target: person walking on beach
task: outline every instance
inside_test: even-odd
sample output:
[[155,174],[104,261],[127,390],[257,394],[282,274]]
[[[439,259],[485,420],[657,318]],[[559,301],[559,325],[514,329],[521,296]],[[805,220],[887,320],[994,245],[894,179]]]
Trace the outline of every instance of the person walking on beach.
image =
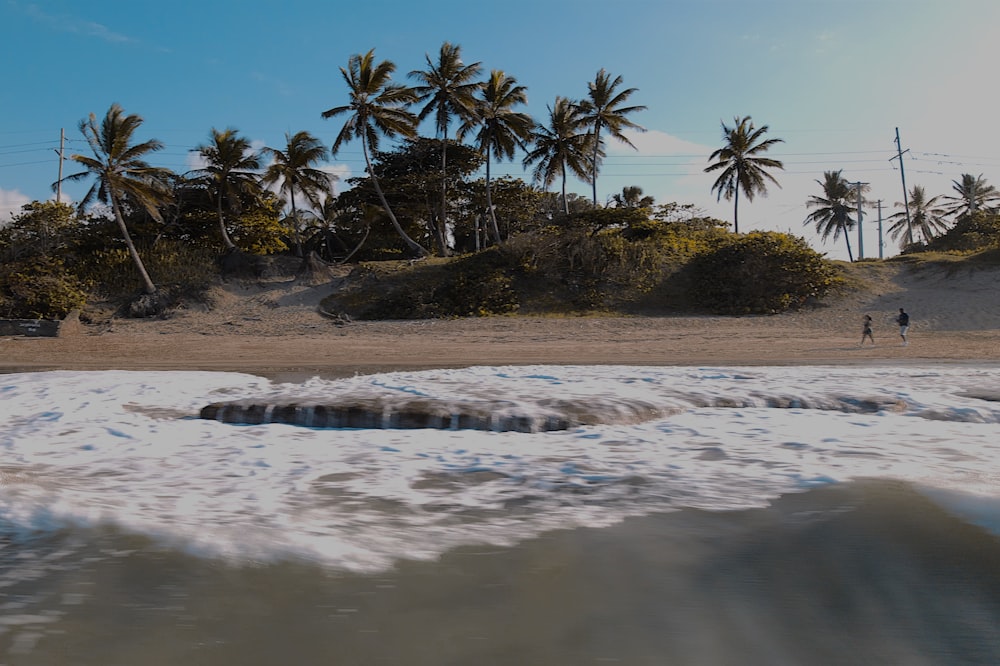
[[908,343],[906,335],[908,331],[910,318],[903,308],[900,308],[896,321],[900,328],[900,335],[902,339],[902,345],[906,346]]
[[875,343],[873,335],[872,323],[873,321],[870,315],[866,314],[863,319],[863,334],[860,346],[863,346],[866,338],[870,340],[873,347]]

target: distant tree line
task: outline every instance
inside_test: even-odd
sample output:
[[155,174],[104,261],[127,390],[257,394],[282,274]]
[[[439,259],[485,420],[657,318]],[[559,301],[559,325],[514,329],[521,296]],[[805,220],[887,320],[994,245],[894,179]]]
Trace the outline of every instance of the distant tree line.
[[[351,56],[340,72],[347,89],[346,102],[319,113],[324,118],[343,121],[329,149],[309,132],[286,133],[284,145],[253,151],[250,140],[234,128],[211,128],[208,140],[194,149],[202,164],[182,175],[149,163],[163,143],[137,136],[143,120],[114,103],[102,118],[92,113],[78,125],[91,153],[70,155],[81,170],[63,179],[91,183],[76,208],[32,202],[0,234],[0,249],[5,253],[0,288],[7,289],[8,310],[54,314],[95,288],[120,297],[134,290],[129,312],[137,316],[161,313],[184,294],[193,294],[218,271],[262,270],[256,256],[285,252],[301,259],[304,267],[340,262],[480,253],[528,235],[541,243],[552,231],[631,243],[662,236],[663,228],[692,230],[700,224],[717,231],[729,226],[676,203],[660,205],[630,185],[600,206],[596,186],[609,138],[632,146],[625,130],[645,131],[630,118],[646,107],[630,103],[637,91],[601,68],[580,100],[557,96],[540,123],[519,109],[527,103],[527,91],[509,74],[494,68],[485,79],[481,63],[463,63],[460,46],[445,42],[424,68],[409,72],[413,87],[393,81],[396,64],[375,58],[374,50]],[[706,172],[718,174],[711,191],[733,203],[733,231],[738,232],[739,198],[751,201],[779,183],[772,172],[784,166],[765,153],[782,139],[766,137],[769,128],[744,115],[722,125],[723,146],[711,154]],[[890,235],[904,238],[907,248],[927,246],[947,228],[946,219],[962,220],[993,212],[998,193],[982,179],[966,175],[955,183],[956,197],[928,197],[915,186],[904,211],[891,217]],[[812,197],[806,204],[817,209],[805,219],[822,238],[844,236],[855,223],[848,200],[855,192],[839,171],[824,174],[823,196]],[[367,169],[336,196],[334,175],[323,167],[350,141],[360,141]],[[532,181],[491,175],[493,162],[513,159],[518,150]],[[570,175],[592,185],[590,200],[566,191]],[[33,275],[36,283],[55,285],[52,299],[29,295]],[[421,137],[417,130],[422,120],[432,120],[435,137]],[[698,245],[688,236],[675,247]],[[975,233],[990,235],[981,222]]]

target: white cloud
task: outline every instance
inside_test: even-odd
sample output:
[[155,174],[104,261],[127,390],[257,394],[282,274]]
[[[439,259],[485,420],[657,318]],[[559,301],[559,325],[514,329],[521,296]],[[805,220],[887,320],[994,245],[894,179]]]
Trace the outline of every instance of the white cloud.
[[[342,164],[334,164],[317,167],[321,171],[330,175],[334,196],[343,191],[347,179],[351,177],[351,172],[349,166]],[[295,195],[295,201],[296,209],[302,211],[313,209],[311,203],[304,197],[300,195]],[[282,183],[278,182],[271,185],[268,189],[276,194],[280,194]],[[261,165],[265,168],[270,165]]]
[[344,164],[321,166],[321,170],[337,177],[333,184],[334,192],[338,194],[344,190],[346,181],[353,176],[350,167]]
[[21,212],[22,206],[31,202],[30,198],[16,190],[6,190],[0,189],[0,226],[4,226],[9,222],[13,215]]
[[635,150],[626,144],[612,139],[605,138],[605,146],[609,155],[628,154],[639,154],[645,156],[702,156],[707,157],[714,149],[692,142],[688,141],[658,130],[649,130],[645,132],[641,132],[634,130],[625,130],[623,133],[636,148]]
[[136,43],[137,40],[122,34],[115,32],[102,24],[90,21],[66,14],[49,14],[36,4],[28,4],[23,6],[23,11],[36,20],[56,30],[76,34],[97,38],[110,43]]
[[196,150],[192,150],[187,153],[185,157],[185,161],[188,171],[199,170],[206,168],[208,164],[207,160],[202,156],[200,152]]

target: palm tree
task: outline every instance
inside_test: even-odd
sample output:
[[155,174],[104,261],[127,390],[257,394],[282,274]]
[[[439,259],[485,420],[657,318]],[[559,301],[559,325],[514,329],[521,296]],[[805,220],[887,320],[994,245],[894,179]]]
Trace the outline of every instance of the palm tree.
[[388,60],[375,63],[373,49],[362,55],[357,54],[350,57],[347,68],[340,67],[341,73],[349,88],[349,104],[329,109],[321,113],[323,118],[330,118],[345,113],[351,113],[331,147],[331,155],[335,156],[343,144],[354,138],[360,138],[368,172],[380,201],[397,233],[403,240],[408,249],[423,258],[429,252],[406,234],[391,210],[372,167],[370,151],[377,149],[380,133],[390,138],[397,135],[415,137],[417,118],[405,108],[417,100],[417,96],[413,89],[389,82],[396,65]]
[[447,256],[448,250],[445,235],[446,227],[447,183],[446,174],[449,125],[455,115],[462,121],[472,117],[475,104],[475,94],[483,85],[475,80],[481,72],[481,64],[477,62],[466,66],[461,59],[461,46],[445,42],[440,47],[437,63],[432,62],[430,56],[426,54],[427,71],[414,70],[409,75],[422,83],[414,88],[419,100],[426,103],[417,116],[421,121],[433,113],[436,133],[442,139],[441,162],[441,203],[439,224],[434,226],[441,256]]
[[[567,172],[571,172],[585,182],[591,177],[591,165],[592,135],[586,131],[586,122],[581,114],[579,106],[570,100],[557,96],[554,105],[547,107],[549,111],[549,125],[536,127],[533,140],[533,148],[528,152],[523,161],[525,167],[537,163],[533,171],[533,180],[548,187],[560,176],[562,184],[561,191],[565,214],[569,216],[569,206],[566,192]],[[598,148],[598,158],[604,153]]]
[[85,171],[65,177],[63,181],[78,181],[93,175],[95,181],[79,204],[81,209],[96,200],[110,204],[129,254],[143,281],[145,294],[153,295],[157,290],[140,257],[127,228],[121,209],[122,199],[126,198],[146,211],[156,222],[163,222],[159,207],[170,201],[172,192],[168,180],[172,174],[169,170],[151,166],[143,159],[147,154],[163,148],[163,144],[155,138],[132,146],[134,134],[143,121],[140,116],[133,114],[126,115],[121,106],[116,103],[110,107],[99,126],[94,113],[79,123],[79,129],[84,136],[94,156],[74,154],[69,158],[83,166]]
[[[850,215],[856,208],[857,189],[842,176],[842,171],[824,171],[824,180],[815,180],[823,189],[823,196],[811,196],[807,201],[807,207],[817,208],[807,216],[803,224],[807,226],[813,223],[816,231],[824,242],[832,233],[834,242],[843,233],[847,247],[849,260],[853,262],[853,258],[848,231],[855,226],[856,220]],[[866,190],[867,186],[862,185],[862,193]]]
[[943,199],[951,203],[944,206],[945,215],[956,218],[966,215],[970,215],[981,209],[990,209],[1000,198],[1000,194],[993,185],[988,185],[982,175],[975,177],[971,174],[962,174],[960,181],[953,181],[953,189],[958,196],[944,196]]
[[703,170],[707,173],[721,169],[723,170],[713,185],[711,190],[718,192],[717,200],[724,198],[734,200],[734,231],[738,234],[738,213],[739,193],[742,188],[747,199],[752,202],[757,193],[765,197],[767,193],[765,179],[780,187],[778,181],[764,169],[772,168],[783,169],[782,163],[777,160],[759,156],[772,146],[784,140],[775,138],[762,140],[763,135],[769,130],[767,125],[757,129],[748,115],[741,119],[736,117],[734,126],[730,128],[722,123],[723,138],[726,145],[712,153],[709,159],[718,161]]
[[239,136],[237,130],[230,128],[222,131],[212,128],[210,143],[199,145],[195,149],[206,162],[206,166],[193,172],[195,179],[206,184],[214,195],[221,236],[227,251],[236,248],[228,233],[225,221],[225,212],[239,209],[241,195],[249,194],[256,197],[260,192],[260,184],[256,171],[260,166],[259,156],[252,149],[250,139]]
[[319,139],[305,131],[300,131],[293,135],[285,134],[286,146],[284,151],[269,147],[263,148],[262,153],[271,158],[272,162],[265,170],[262,181],[264,185],[271,186],[280,183],[279,192],[290,205],[298,255],[302,256],[302,246],[299,217],[296,202],[296,194],[304,197],[309,204],[315,208],[322,207],[321,194],[332,194],[332,183],[337,177],[314,167],[327,159],[329,152]]
[[615,91],[623,82],[622,76],[617,76],[613,81],[607,72],[602,68],[597,74],[594,81],[588,83],[588,99],[581,102],[582,116],[584,120],[590,127],[594,138],[593,153],[591,161],[592,174],[591,179],[593,191],[593,205],[597,207],[597,194],[596,185],[599,162],[598,150],[603,148],[602,129],[607,128],[609,135],[636,150],[635,145],[624,135],[623,130],[632,129],[642,132],[647,130],[625,117],[629,114],[647,109],[645,106],[622,106],[637,89],[631,88],[619,92]]
[[643,191],[641,187],[637,186],[625,186],[620,194],[617,193],[612,195],[612,199],[618,208],[651,208],[655,202],[654,196],[643,196]]
[[895,206],[905,209],[888,217],[895,220],[888,230],[894,240],[905,232],[906,244],[911,246],[914,242],[914,227],[919,232],[923,241],[930,240],[947,227],[947,223],[943,218],[946,211],[938,205],[940,196],[936,196],[928,199],[923,186],[914,186],[909,193],[908,204],[909,217],[907,217],[907,204],[896,202]]
[[498,159],[513,159],[515,147],[524,149],[527,141],[531,139],[534,121],[528,114],[514,111],[513,106],[527,103],[526,87],[517,84],[516,78],[506,75],[502,70],[492,70],[489,79],[481,89],[479,98],[473,109],[473,113],[458,130],[458,139],[463,140],[466,135],[478,129],[474,140],[479,151],[486,156],[486,202],[490,217],[492,235],[495,243],[501,242],[491,191],[491,157]]

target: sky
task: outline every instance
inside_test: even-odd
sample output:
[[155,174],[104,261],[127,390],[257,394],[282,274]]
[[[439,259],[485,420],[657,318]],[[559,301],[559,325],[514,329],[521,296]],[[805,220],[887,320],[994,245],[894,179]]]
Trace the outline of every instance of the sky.
[[[191,149],[208,141],[211,129],[235,128],[257,146],[285,147],[285,134],[306,130],[330,146],[344,118],[321,119],[321,111],[347,103],[347,89],[339,71],[352,55],[375,49],[376,59],[395,62],[397,83],[414,83],[407,73],[425,68],[445,41],[460,45],[464,62],[504,71],[527,88],[529,103],[523,110],[543,123],[556,96],[581,99],[601,68],[636,90],[628,103],[648,107],[630,118],[647,130],[629,135],[636,149],[610,139],[597,184],[600,202],[628,186],[638,186],[659,203],[692,204],[706,214],[732,222],[732,204],[711,191],[716,175],[705,173],[710,154],[722,145],[722,124],[746,115],[780,142],[767,153],[784,164],[767,196],[740,202],[740,231],[771,230],[797,234],[831,258],[847,259],[844,238],[822,242],[811,226],[804,226],[809,196],[821,194],[823,171],[840,170],[849,181],[869,183],[869,199],[882,201],[883,219],[900,210],[904,187],[923,186],[929,196],[954,194],[952,183],[968,172],[1000,186],[1000,134],[990,130],[996,112],[995,69],[1000,59],[1000,2],[989,0],[511,0],[500,2],[433,0],[424,2],[317,0],[178,0],[146,3],[132,0],[0,0],[0,224],[29,201],[54,198],[52,184],[58,179],[60,131],[66,131],[65,154],[87,152],[78,124],[92,112],[101,118],[113,102],[145,119],[135,138],[161,140],[165,145],[149,162],[181,173],[197,166]],[[360,143],[345,145],[326,167],[344,179],[365,174]],[[879,256],[878,211],[866,208],[861,237],[851,231],[852,251]],[[520,157],[492,167],[493,175],[525,176]],[[79,200],[87,185],[65,185],[62,200]],[[570,177],[569,190],[590,197],[590,186]],[[884,256],[896,255],[899,245],[885,234]],[[79,171],[67,160],[63,175]],[[429,123],[420,134],[435,135]]]

